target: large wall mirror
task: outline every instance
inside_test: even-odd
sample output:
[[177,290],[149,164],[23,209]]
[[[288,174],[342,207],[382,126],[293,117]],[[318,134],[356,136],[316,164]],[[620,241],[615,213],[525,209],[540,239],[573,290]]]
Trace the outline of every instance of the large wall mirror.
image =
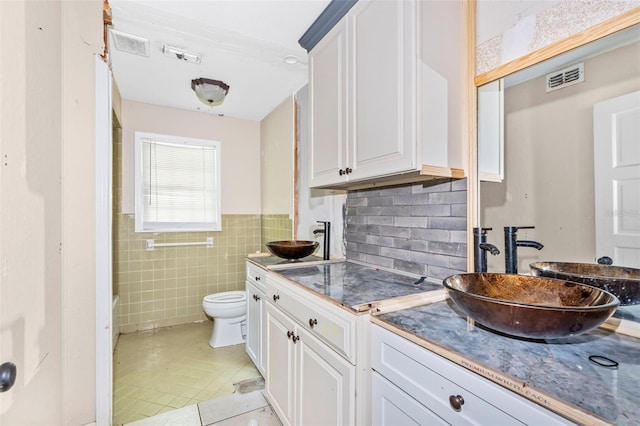
[[[636,25],[478,88],[478,114],[479,226],[493,229],[487,233],[487,240],[500,248],[500,255],[488,255],[488,272],[505,272],[504,226],[536,227],[518,230],[518,239],[536,241],[545,246],[540,250],[530,247],[518,247],[518,273],[529,273],[529,263],[541,261],[595,263],[602,256],[612,257],[614,265],[640,268],[640,111],[640,35],[640,25]],[[614,221],[628,239],[613,245],[601,231],[612,228]],[[640,305],[619,308],[617,316],[640,322]],[[637,166],[625,167],[625,176],[615,176],[611,166],[622,163]],[[613,113],[616,117],[616,135],[604,123]],[[613,141],[627,141],[613,150]]]

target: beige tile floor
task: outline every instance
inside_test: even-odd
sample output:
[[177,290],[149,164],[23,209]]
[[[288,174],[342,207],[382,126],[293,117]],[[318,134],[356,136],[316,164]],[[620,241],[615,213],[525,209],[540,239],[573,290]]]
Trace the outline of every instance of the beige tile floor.
[[162,328],[155,330],[121,335],[114,353],[114,392],[113,423],[117,425],[131,422],[234,393],[233,384],[243,380],[258,377],[260,374],[246,354],[244,344],[214,349],[209,346],[208,342],[212,328],[212,322],[208,321],[203,323],[191,324]]

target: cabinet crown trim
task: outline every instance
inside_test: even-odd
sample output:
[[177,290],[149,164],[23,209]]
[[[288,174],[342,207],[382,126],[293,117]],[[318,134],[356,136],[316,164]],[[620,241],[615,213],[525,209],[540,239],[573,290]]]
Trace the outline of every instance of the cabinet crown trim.
[[358,0],[332,0],[297,42],[308,52],[312,50],[316,45],[335,25],[339,21],[340,21],[357,1]]

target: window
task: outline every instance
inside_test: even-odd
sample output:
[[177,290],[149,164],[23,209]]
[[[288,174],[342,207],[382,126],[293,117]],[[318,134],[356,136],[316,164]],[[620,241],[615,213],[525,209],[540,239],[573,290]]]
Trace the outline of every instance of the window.
[[221,230],[220,185],[220,142],[147,133],[136,132],[135,136],[136,232],[217,231]]

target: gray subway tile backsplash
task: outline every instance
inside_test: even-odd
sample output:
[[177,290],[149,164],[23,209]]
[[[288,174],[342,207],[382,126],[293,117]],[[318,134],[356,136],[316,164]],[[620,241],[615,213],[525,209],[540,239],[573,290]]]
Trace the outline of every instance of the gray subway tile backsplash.
[[347,196],[346,223],[347,258],[411,273],[439,280],[449,275],[466,271],[466,225],[466,180],[440,179],[434,181],[381,188],[350,191]]

